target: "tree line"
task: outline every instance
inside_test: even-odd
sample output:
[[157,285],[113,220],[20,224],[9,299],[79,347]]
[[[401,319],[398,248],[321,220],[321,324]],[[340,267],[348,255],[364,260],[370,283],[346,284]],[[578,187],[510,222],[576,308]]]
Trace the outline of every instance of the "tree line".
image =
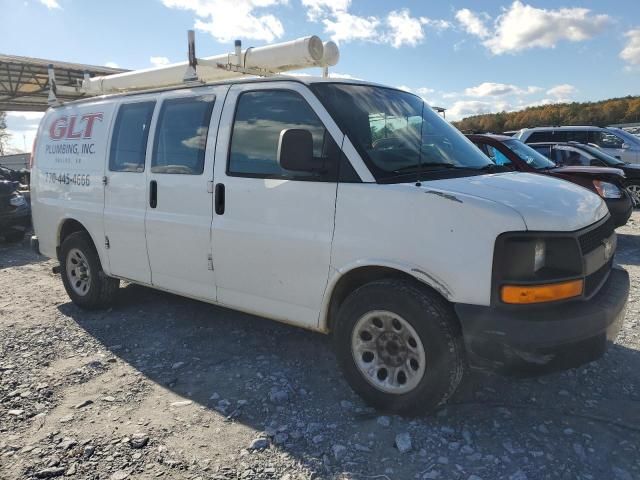
[[492,114],[475,115],[453,123],[458,129],[464,132],[480,131],[496,133],[530,127],[557,125],[594,125],[603,126],[622,123],[633,123],[640,122],[640,96],[628,96],[621,98],[616,98],[595,102],[578,102],[546,105],[531,107],[515,112],[503,112]]

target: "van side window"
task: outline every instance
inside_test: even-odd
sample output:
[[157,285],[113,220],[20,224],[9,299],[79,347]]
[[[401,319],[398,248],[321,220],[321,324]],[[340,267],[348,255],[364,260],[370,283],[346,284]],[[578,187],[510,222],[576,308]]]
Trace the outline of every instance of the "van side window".
[[140,102],[121,105],[118,112],[112,136],[109,161],[109,170],[116,172],[143,172],[145,167],[145,160],[148,136],[152,116],[156,102],[150,102]]
[[151,166],[152,173],[198,175],[203,173],[208,129],[215,98],[211,95],[204,96],[169,99],[163,102],[155,131],[153,156]]
[[[261,90],[242,93],[238,100],[232,134],[228,165],[228,174],[234,176],[304,180],[309,181],[336,181],[340,154],[340,149],[315,113],[301,95],[293,91],[279,90]],[[317,172],[295,172],[282,169],[277,162],[277,149],[281,131],[288,128],[306,129],[312,133],[314,149],[313,155],[319,166]]]

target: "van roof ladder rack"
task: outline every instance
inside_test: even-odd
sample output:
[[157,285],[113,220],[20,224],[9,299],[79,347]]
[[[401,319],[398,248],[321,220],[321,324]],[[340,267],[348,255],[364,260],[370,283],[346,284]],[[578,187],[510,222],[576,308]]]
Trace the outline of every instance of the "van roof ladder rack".
[[241,77],[246,75],[265,77],[307,68],[316,67],[322,68],[323,76],[328,78],[328,68],[337,64],[340,56],[338,46],[332,41],[323,42],[320,38],[314,35],[286,42],[243,50],[240,40],[235,41],[234,52],[200,59],[196,55],[194,30],[188,30],[188,61],[159,67],[95,77],[85,74],[84,78],[76,87],[56,85],[54,68],[49,66],[49,93],[48,102],[51,106],[60,104],[56,97],[56,92],[79,93],[92,96],[156,88],[204,83]]

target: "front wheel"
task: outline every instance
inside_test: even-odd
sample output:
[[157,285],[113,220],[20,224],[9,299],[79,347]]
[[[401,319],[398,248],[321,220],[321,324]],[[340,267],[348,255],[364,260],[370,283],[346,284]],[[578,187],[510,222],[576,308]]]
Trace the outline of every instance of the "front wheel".
[[466,365],[460,328],[451,306],[434,292],[408,281],[395,279],[384,279],[367,284],[357,289],[347,298],[339,309],[334,332],[334,341],[339,363],[349,384],[366,402],[381,410],[402,414],[428,413],[445,402],[456,390],[462,379]]
[[96,309],[108,307],[112,302],[119,286],[119,280],[107,276],[103,271],[98,254],[88,234],[84,232],[77,232],[68,236],[62,244],[60,259],[62,280],[68,295],[75,304],[85,309]]

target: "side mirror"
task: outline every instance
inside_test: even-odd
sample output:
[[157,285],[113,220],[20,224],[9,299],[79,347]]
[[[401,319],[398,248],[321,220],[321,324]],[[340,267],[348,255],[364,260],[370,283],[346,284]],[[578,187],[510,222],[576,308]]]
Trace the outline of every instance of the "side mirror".
[[280,134],[277,152],[277,159],[280,166],[286,170],[308,172],[317,170],[317,165],[314,164],[313,153],[313,139],[310,131],[303,129],[283,129]]

